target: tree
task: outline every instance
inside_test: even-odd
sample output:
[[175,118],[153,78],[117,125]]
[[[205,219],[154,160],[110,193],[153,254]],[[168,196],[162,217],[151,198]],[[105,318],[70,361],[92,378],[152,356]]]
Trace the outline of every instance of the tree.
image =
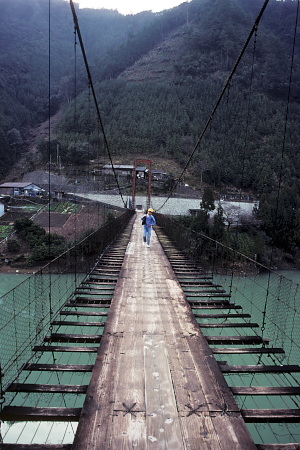
[[300,199],[296,186],[290,187],[287,186],[282,188],[281,192],[277,195],[273,194],[267,195],[263,195],[261,199],[259,209],[257,215],[261,222],[261,227],[272,240],[272,244],[287,251],[293,252],[295,251],[295,247],[300,245]]
[[210,233],[209,232],[209,225],[208,221],[209,217],[208,213],[204,210],[202,208],[193,219],[191,225],[191,227],[194,231],[199,232],[206,234]]
[[223,209],[221,205],[219,204],[217,209],[217,213],[214,215],[213,220],[213,225],[211,229],[211,237],[216,240],[221,241],[224,235],[225,231],[225,221],[223,213]]
[[9,239],[7,242],[7,248],[8,252],[13,252],[11,253],[18,252],[20,249],[20,245],[18,241],[14,239]]
[[205,187],[203,193],[202,199],[200,205],[201,209],[205,211],[206,211],[207,215],[209,211],[213,211],[215,208],[215,206],[214,201],[215,201],[213,192],[211,188],[207,187]]
[[41,261],[47,259],[53,259],[67,250],[67,245],[63,236],[58,235],[53,233],[47,234],[46,233],[45,229],[34,223],[31,219],[27,218],[23,218],[15,221],[14,227],[19,237],[29,244],[31,251],[30,259],[33,261]]

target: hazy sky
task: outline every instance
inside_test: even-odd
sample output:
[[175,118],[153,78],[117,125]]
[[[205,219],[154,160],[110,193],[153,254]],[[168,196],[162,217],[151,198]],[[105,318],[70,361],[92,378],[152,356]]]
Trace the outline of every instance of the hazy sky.
[[120,13],[125,14],[134,14],[142,11],[151,10],[154,12],[157,12],[174,7],[182,3],[187,0],[76,0],[76,3],[79,3],[81,8],[96,8],[117,9]]

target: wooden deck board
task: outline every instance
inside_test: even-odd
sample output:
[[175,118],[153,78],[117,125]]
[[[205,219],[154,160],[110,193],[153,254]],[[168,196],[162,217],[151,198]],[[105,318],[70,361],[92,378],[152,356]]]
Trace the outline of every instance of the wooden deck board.
[[183,449],[183,439],[181,435],[179,419],[177,411],[176,401],[172,384],[165,339],[163,335],[147,335],[144,340],[145,360],[145,399],[147,407],[146,420],[146,426],[148,438],[151,442],[156,442],[158,446],[153,448],[163,448],[162,445],[166,448],[170,448],[175,450]]
[[145,420],[145,414],[137,412],[135,415],[127,414],[123,412],[114,414],[113,421],[113,426],[111,430],[111,434],[110,439],[115,444],[113,448],[117,450],[140,449],[146,449],[147,445]]
[[[154,234],[150,249],[143,245],[141,221],[137,217],[114,294],[92,376],[73,445],[72,450],[104,450],[138,448],[143,449],[195,450],[202,449],[227,450],[240,449],[251,450],[256,448],[249,433],[233,395],[194,317],[168,260]],[[225,403],[230,408],[231,414],[224,414]]]

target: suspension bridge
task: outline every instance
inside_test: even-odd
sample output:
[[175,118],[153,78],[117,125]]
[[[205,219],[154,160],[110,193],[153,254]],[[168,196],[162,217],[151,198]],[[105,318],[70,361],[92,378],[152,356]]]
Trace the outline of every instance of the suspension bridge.
[[[235,449],[297,449],[300,445],[295,440],[300,419],[299,398],[300,393],[299,376],[300,368],[296,361],[299,355],[299,334],[296,324],[299,319],[298,286],[273,273],[274,292],[269,292],[267,307],[263,304],[268,288],[255,270],[257,302],[252,291],[246,302],[242,298],[247,290],[240,282],[249,281],[249,277],[237,277],[237,288],[229,276],[220,270],[219,280],[192,258],[194,251],[205,262],[212,263],[213,254],[222,262],[222,253],[211,246],[211,257],[201,255],[202,241],[193,249],[191,236],[171,223],[168,217],[160,215],[151,247],[143,244],[140,216],[126,211],[121,229],[119,219],[97,232],[92,242],[85,242],[77,251],[77,264],[84,254],[94,258],[94,246],[103,250],[88,274],[67,275],[60,272],[76,272],[71,254],[61,256],[2,298],[1,357],[1,392],[2,448],[105,449],[112,448]],[[266,444],[268,436],[277,434],[279,425],[290,440],[271,446]],[[180,235],[179,245],[165,233],[169,230]],[[228,290],[220,282],[221,277],[227,278]],[[265,435],[261,444],[256,439]],[[108,246],[105,239],[113,239]]]
[[[228,449],[295,450],[300,448],[299,409],[300,297],[298,284],[291,281],[215,240],[186,228],[166,215],[156,214],[157,222],[151,247],[143,245],[140,216],[132,209],[125,209],[120,214],[89,234],[69,250],[35,273],[17,287],[1,298],[0,341],[1,348],[0,389],[1,449],[63,449],[67,450],[118,449]],[[234,73],[257,27],[268,1],[265,1],[248,39],[182,172],[179,181],[200,144],[231,81]],[[97,101],[74,6],[70,0],[76,32],[80,43],[106,149],[113,165]],[[152,191],[147,191],[150,204]],[[121,199],[125,205],[116,177]]]

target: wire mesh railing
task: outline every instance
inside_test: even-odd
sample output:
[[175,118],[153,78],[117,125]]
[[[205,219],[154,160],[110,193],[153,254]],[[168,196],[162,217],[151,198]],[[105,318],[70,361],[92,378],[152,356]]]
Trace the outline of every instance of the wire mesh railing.
[[116,218],[111,218],[102,227],[95,231],[69,250],[35,273],[0,299],[0,340],[1,386],[2,394],[11,382],[17,378],[24,364],[31,360],[34,354],[32,348],[41,342],[51,326],[51,322],[64,304],[72,294],[77,285],[83,280],[96,264],[99,259],[109,245],[128,223],[134,212],[128,209]]
[[300,285],[282,274],[269,269],[256,261],[227,246],[208,237],[183,226],[177,221],[167,216],[156,214],[158,224],[186,256],[197,263],[204,272],[212,274],[215,280],[224,287],[231,296],[231,301],[242,306],[245,313],[249,313],[254,320],[260,325],[260,335],[266,339],[270,339],[270,345],[283,348],[285,356],[278,356],[279,360],[289,364],[299,364],[300,348]]

